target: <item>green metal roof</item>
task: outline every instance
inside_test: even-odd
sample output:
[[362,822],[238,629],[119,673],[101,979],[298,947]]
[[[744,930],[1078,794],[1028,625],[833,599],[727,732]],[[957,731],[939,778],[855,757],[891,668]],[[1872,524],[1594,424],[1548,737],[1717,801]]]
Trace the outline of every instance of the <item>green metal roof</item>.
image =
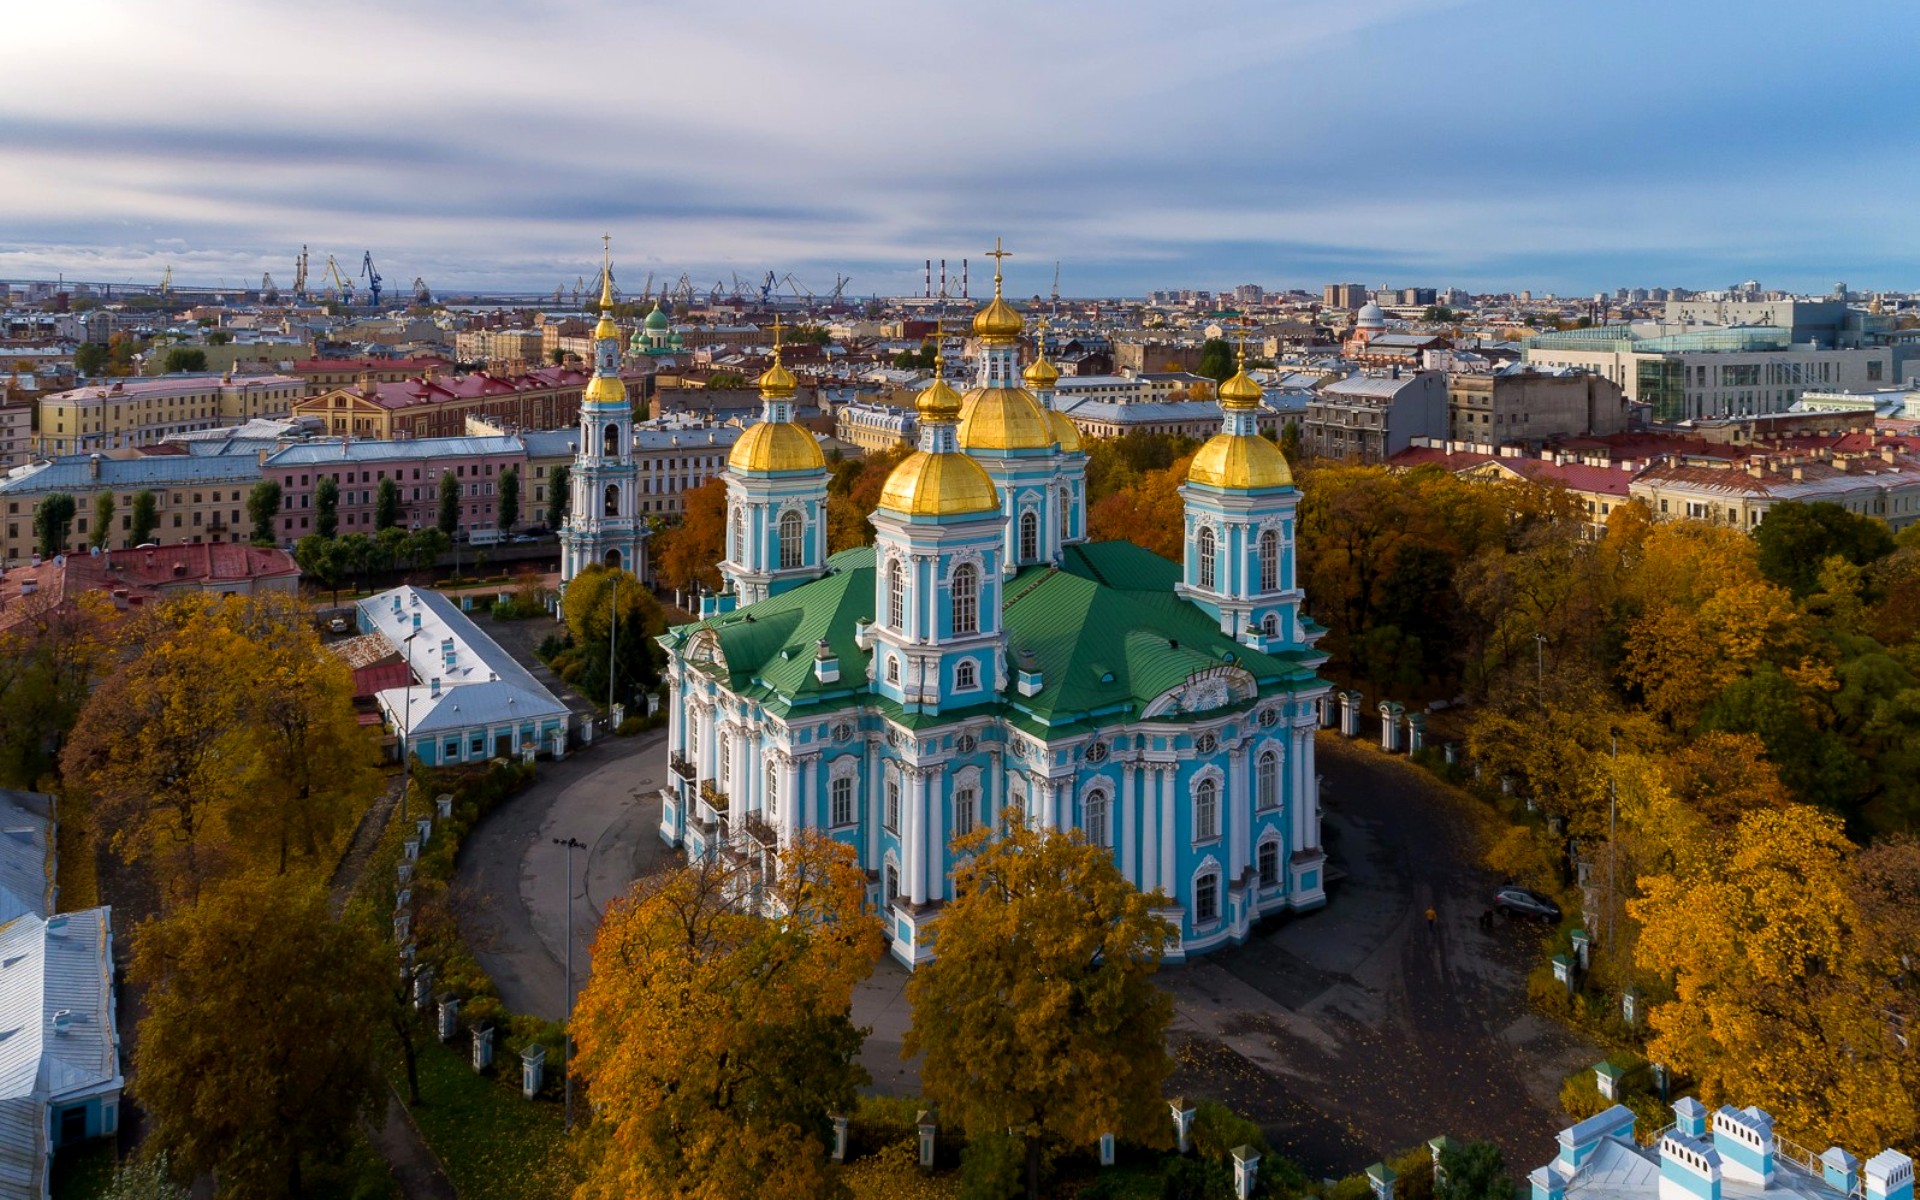
[[[1075,726],[1137,717],[1150,703],[1197,672],[1231,663],[1253,674],[1263,693],[1313,685],[1319,651],[1268,655],[1222,634],[1212,615],[1173,594],[1179,567],[1126,541],[1067,547],[1061,566],[1028,566],[1005,583],[1002,606],[1013,670],[1039,669],[1044,687],[1030,698],[1013,691],[966,711],[997,711],[1027,732],[1060,734]],[[676,629],[665,640],[680,647],[700,630],[712,630],[719,641],[728,689],[781,715],[818,706],[876,705],[907,726],[948,723],[961,715],[956,709],[936,716],[905,713],[870,691],[865,677],[870,656],[853,641],[857,623],[875,616],[874,552],[869,546],[834,555],[826,576],[734,613]],[[818,643],[824,637],[839,662],[840,680],[823,684],[812,671]]]

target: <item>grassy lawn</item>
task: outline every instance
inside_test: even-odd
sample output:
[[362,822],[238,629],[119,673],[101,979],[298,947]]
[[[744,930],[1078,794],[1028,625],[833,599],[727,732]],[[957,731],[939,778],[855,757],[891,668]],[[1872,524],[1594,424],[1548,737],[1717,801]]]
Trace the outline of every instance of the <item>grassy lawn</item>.
[[116,1164],[114,1139],[103,1137],[57,1153],[51,1168],[50,1190],[53,1200],[87,1200],[104,1195],[113,1181]]
[[[569,1195],[574,1182],[564,1143],[562,1108],[548,1101],[525,1101],[516,1088],[473,1072],[465,1055],[425,1038],[418,1057],[422,1103],[410,1110],[424,1137],[445,1166],[451,1181],[464,1200],[551,1200]],[[404,1096],[404,1079],[395,1079]],[[511,1064],[517,1081],[518,1059]]]

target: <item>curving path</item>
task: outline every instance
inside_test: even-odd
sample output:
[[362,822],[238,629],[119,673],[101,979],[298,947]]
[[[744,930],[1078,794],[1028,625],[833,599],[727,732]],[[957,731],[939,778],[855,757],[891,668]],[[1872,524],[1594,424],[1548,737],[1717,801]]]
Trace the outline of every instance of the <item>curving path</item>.
[[574,985],[577,991],[587,978],[591,941],[602,911],[634,879],[666,863],[668,852],[656,834],[661,811],[657,791],[666,780],[665,733],[663,728],[635,737],[598,741],[558,763],[542,763],[535,784],[486,817],[467,837],[456,872],[456,913],[460,928],[511,1010],[560,1021],[566,1012],[565,969],[568,889],[565,850],[553,840],[574,838],[589,847],[573,854]]

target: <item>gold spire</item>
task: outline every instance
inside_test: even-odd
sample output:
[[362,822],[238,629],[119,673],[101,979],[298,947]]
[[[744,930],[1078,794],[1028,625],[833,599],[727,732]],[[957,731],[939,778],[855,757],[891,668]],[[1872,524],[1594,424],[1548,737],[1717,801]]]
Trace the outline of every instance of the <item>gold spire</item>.
[[1017,339],[1024,326],[1023,318],[1002,297],[1002,260],[1012,254],[1003,250],[1000,239],[996,238],[995,250],[987,253],[996,260],[994,275],[994,296],[991,302],[974,317],[972,327],[974,335],[989,344],[1007,344]]
[[1256,408],[1264,397],[1264,390],[1245,372],[1245,350],[1244,337],[1236,339],[1236,373],[1221,384],[1217,393],[1222,410],[1250,410]]
[[593,336],[595,340],[618,339],[619,330],[612,318],[611,313],[614,303],[610,266],[610,234],[603,234],[603,284],[599,304],[601,315]]
[[936,320],[935,341],[935,375],[933,383],[916,397],[916,408],[922,419],[934,421],[953,421],[958,417],[963,400],[944,379],[944,327]]
[[772,365],[759,377],[758,385],[764,399],[782,399],[792,397],[797,389],[797,380],[784,366],[781,359],[780,322],[776,313],[774,327],[774,340],[772,352]]
[[1056,384],[1060,376],[1058,369],[1046,358],[1046,337],[1048,326],[1047,319],[1043,316],[1037,320],[1037,352],[1035,360],[1027,366],[1023,373],[1023,379],[1032,387],[1038,389],[1050,389]]

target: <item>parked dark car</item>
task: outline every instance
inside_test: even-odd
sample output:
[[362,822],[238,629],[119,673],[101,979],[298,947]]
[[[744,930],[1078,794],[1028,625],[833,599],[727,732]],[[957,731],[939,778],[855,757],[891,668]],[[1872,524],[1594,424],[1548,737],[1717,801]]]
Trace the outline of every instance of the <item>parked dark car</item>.
[[1561,908],[1554,900],[1530,889],[1510,884],[1497,890],[1494,897],[1494,908],[1507,917],[1531,917],[1550,923],[1558,923],[1562,918]]

